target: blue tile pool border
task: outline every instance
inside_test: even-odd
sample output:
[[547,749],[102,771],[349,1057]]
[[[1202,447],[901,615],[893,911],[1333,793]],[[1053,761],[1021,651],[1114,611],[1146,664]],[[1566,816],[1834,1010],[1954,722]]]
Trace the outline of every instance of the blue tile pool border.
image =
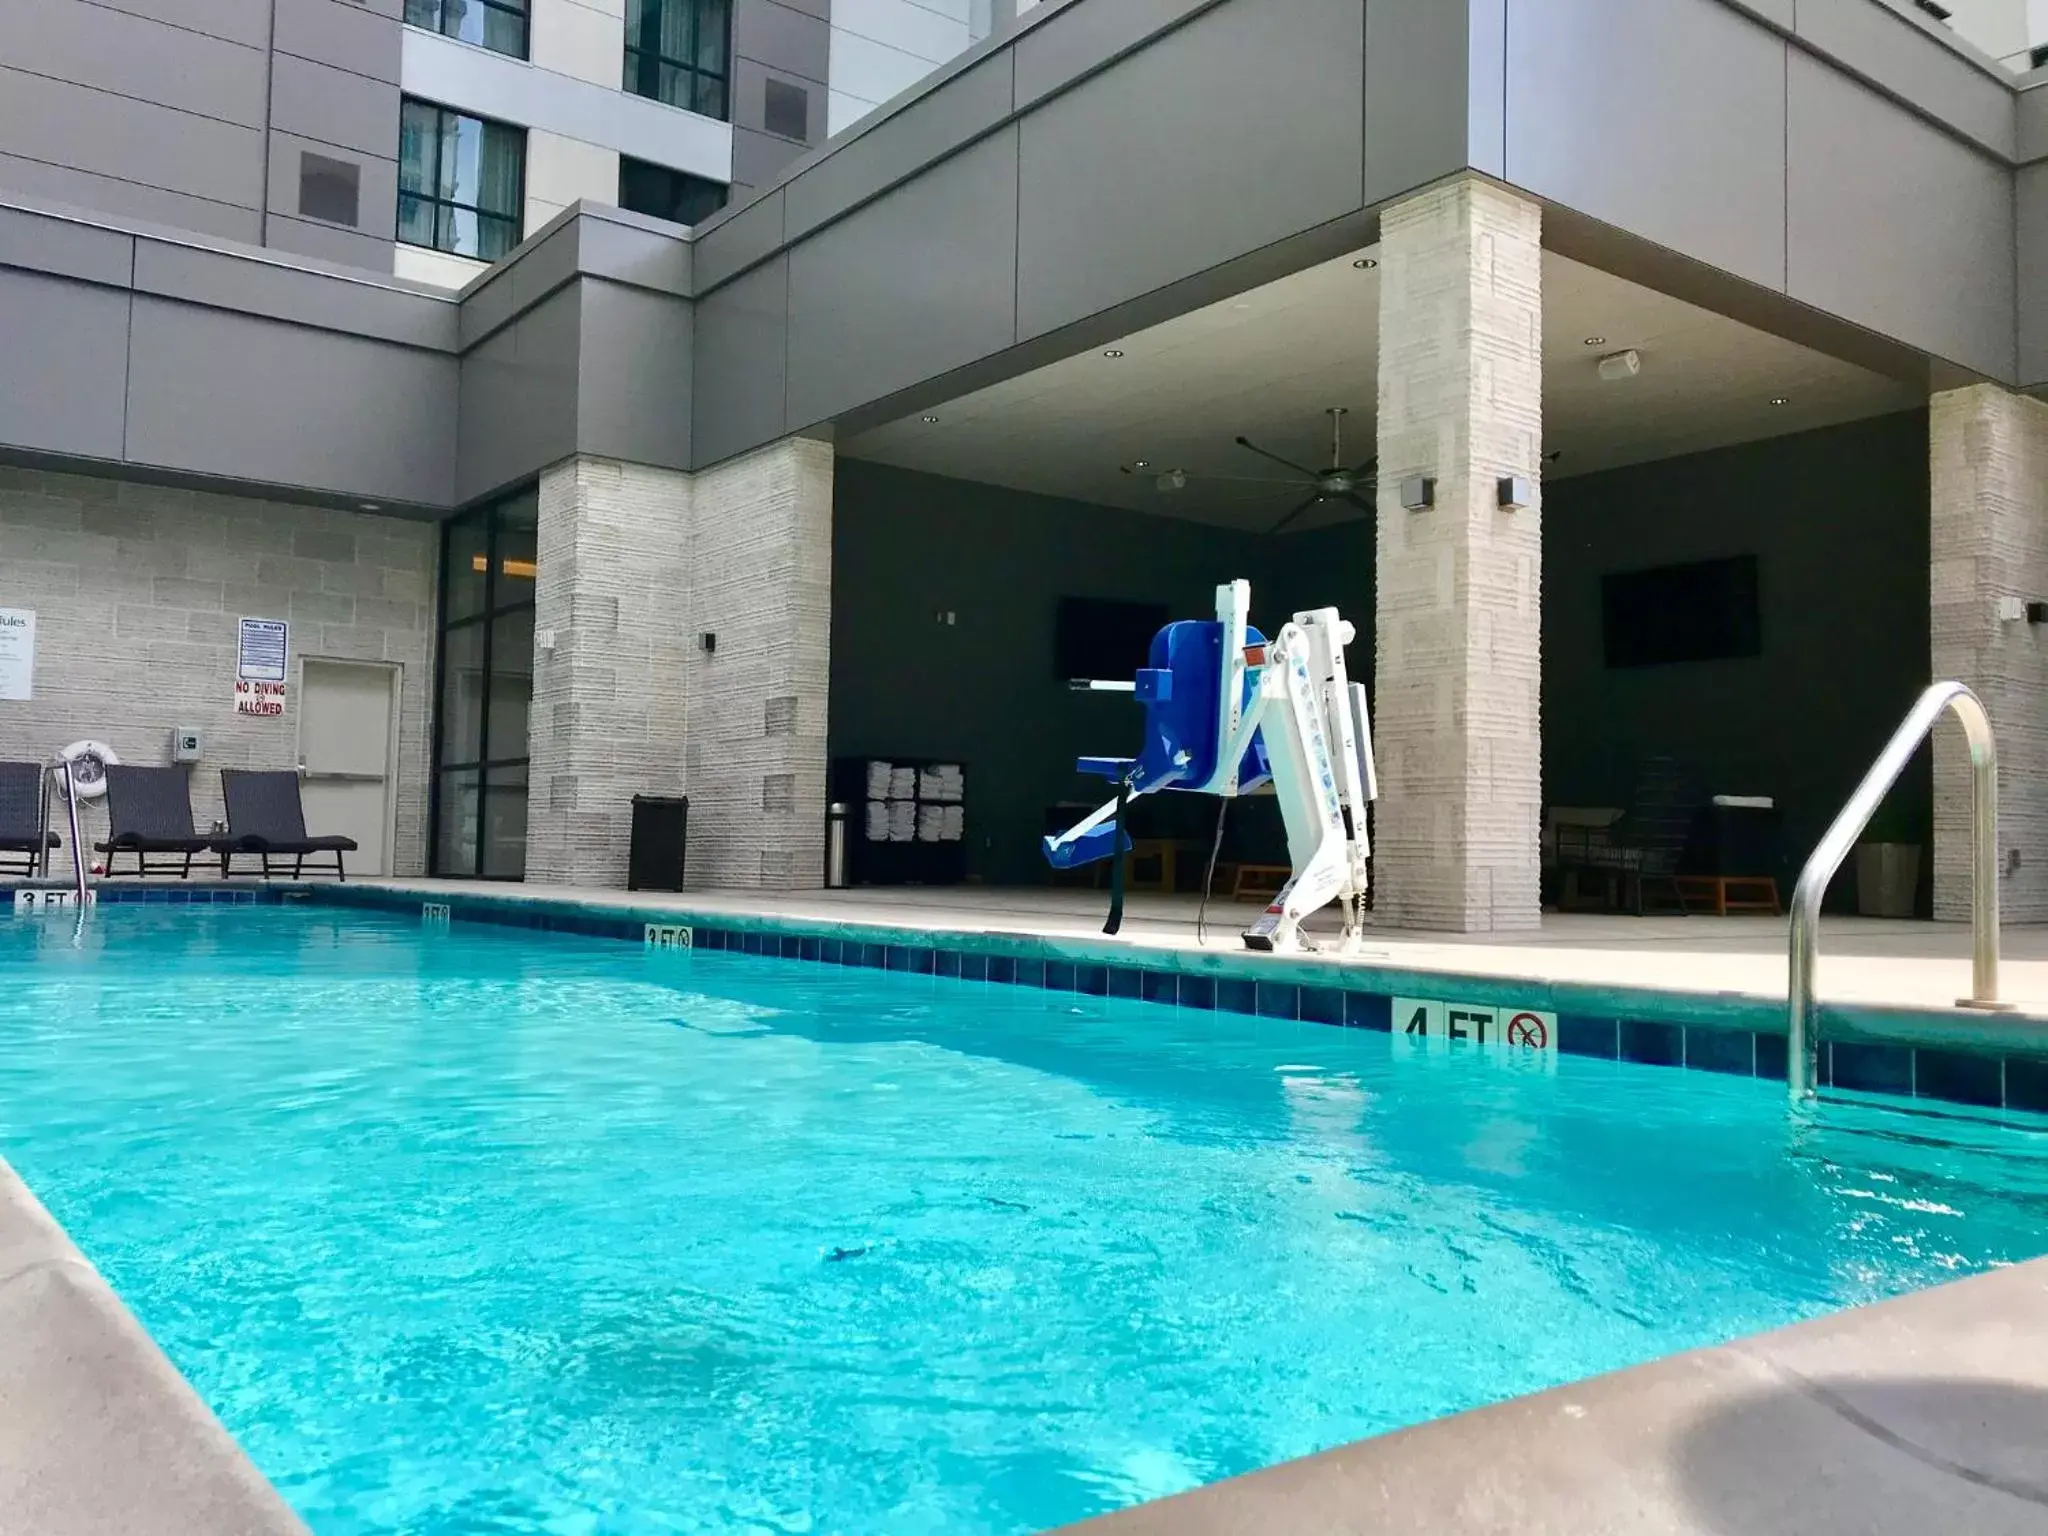
[[[291,902],[414,913],[431,904],[447,908],[450,919],[644,944],[648,925],[690,927],[694,948],[991,985],[1005,985],[1388,1032],[1397,995],[1556,1013],[1560,1054],[1782,1081],[1787,1073],[1782,1001],[1737,993],[1695,994],[1414,971],[1362,962],[1133,946],[1097,939],[1010,933],[897,929],[877,924],[731,914],[465,891],[434,892],[367,885],[188,882],[103,884],[97,892],[101,904],[250,904]],[[1819,1083],[1839,1091],[1932,1100],[1984,1109],[2048,1113],[2048,1020],[2001,1016],[1958,1018],[1930,1010],[1829,1006],[1822,1008]],[[0,882],[0,914],[10,907],[14,883]]]

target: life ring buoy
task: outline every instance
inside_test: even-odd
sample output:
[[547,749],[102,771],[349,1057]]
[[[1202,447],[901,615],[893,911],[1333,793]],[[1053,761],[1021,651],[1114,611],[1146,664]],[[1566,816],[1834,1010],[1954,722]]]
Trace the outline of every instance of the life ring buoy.
[[104,743],[91,740],[80,740],[64,748],[58,755],[59,762],[70,762],[75,794],[82,800],[96,799],[107,793],[106,768],[121,761],[114,749]]

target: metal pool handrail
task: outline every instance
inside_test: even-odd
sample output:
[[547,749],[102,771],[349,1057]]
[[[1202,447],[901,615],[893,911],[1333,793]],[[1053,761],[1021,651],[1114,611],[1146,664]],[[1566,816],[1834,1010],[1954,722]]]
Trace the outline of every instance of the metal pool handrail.
[[1991,725],[1980,700],[1968,686],[1953,681],[1933,684],[1921,696],[1806,862],[1791,902],[1788,1004],[1788,1086],[1795,1103],[1813,1097],[1815,1071],[1814,998],[1819,912],[1828,885],[1885,796],[1945,711],[1952,710],[1966,729],[1973,772],[1973,873],[1972,878],[1973,990],[1958,1006],[1998,1008],[1999,914],[1997,823],[1997,754]]

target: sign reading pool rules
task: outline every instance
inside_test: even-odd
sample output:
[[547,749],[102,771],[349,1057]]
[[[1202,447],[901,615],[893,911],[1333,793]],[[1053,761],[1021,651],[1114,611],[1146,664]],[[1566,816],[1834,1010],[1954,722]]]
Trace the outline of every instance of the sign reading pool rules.
[[236,715],[266,718],[283,717],[285,709],[289,643],[289,630],[287,621],[244,617],[240,620],[234,702]]
[[32,688],[36,630],[36,612],[29,610],[0,608],[0,701],[29,701],[32,697]]
[[1558,1024],[1554,1012],[1411,998],[1395,998],[1392,1010],[1392,1029],[1397,1042],[1406,1042],[1410,1050],[1445,1051],[1465,1046],[1502,1056],[1553,1065],[1557,1055]]

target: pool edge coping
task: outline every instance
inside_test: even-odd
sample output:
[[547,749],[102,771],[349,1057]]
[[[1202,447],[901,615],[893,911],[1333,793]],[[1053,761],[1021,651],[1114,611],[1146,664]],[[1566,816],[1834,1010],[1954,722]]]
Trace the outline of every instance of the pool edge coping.
[[0,1156],[0,1391],[10,1408],[0,1443],[0,1528],[10,1532],[112,1531],[250,1536],[310,1536],[306,1526],[6,1159]]

